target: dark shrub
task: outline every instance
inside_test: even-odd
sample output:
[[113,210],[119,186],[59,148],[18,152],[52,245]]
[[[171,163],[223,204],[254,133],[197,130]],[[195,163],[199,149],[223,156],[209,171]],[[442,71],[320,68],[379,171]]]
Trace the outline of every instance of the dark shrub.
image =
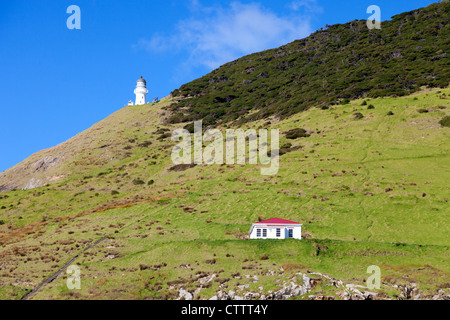
[[440,120],[439,124],[444,127],[450,127],[450,116],[445,116],[444,118]]
[[286,138],[289,139],[296,139],[302,137],[308,137],[311,135],[307,133],[305,129],[299,128],[296,129],[293,129],[286,132]]
[[116,195],[120,194],[118,191],[114,190],[112,192],[111,190],[111,195]]
[[417,110],[419,114],[420,113],[426,113],[430,112],[426,109],[422,108]]
[[194,123],[191,123],[186,125],[182,128],[185,129],[191,133],[191,134],[194,133]]
[[[165,133],[161,135],[156,139],[160,141],[165,139],[171,137],[171,134],[169,133]],[[143,146],[141,143],[140,146]],[[151,145],[151,142],[150,143]]]
[[196,166],[196,164],[178,164],[180,165],[175,165],[168,169],[169,171],[173,171],[178,172],[183,171]]
[[358,119],[356,120],[364,118],[363,114],[358,112],[358,113],[353,114],[354,119]]
[[350,103],[350,100],[347,98],[345,98],[345,99],[341,101],[341,105],[346,105]]
[[386,114],[389,116],[391,116],[395,114],[391,111],[390,111]]
[[153,185],[154,184],[154,180],[150,180],[149,182],[148,180],[148,185]]
[[138,178],[136,179],[135,179],[132,181],[134,185],[141,185],[146,183],[142,180],[143,179]]
[[367,105],[367,101],[365,100],[364,100],[361,105],[362,106],[363,106]]
[[153,143],[150,141],[146,141],[141,143],[140,142],[139,147],[147,147],[151,145]]
[[375,109],[374,105],[371,104],[366,108],[370,110],[371,109]]

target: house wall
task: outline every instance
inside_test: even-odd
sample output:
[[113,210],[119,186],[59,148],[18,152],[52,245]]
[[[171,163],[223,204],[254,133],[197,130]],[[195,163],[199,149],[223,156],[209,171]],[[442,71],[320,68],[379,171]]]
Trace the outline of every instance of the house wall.
[[[259,226],[254,226],[250,235],[250,239],[283,239],[288,238],[288,228],[292,226],[269,227],[268,227],[264,225],[257,225]],[[293,238],[296,239],[301,239],[301,226],[293,226]],[[282,229],[281,230],[280,238],[276,236],[276,231],[277,227],[278,228]],[[267,237],[263,237],[263,233],[262,229],[267,229]],[[261,236],[257,238],[257,229],[261,229]]]
[[297,226],[299,227],[295,227],[293,233],[293,238],[295,239],[299,239],[300,241],[301,237],[301,226]]

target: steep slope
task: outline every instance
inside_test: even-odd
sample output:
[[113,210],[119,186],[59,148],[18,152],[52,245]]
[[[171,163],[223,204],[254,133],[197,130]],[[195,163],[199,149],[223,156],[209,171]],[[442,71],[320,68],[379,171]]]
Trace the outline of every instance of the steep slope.
[[[82,290],[74,292],[67,289],[64,276],[44,286],[33,298],[93,298],[176,299],[182,287],[201,299],[213,297],[219,291],[232,290],[242,295],[252,292],[256,296],[283,289],[283,282],[290,283],[297,272],[317,271],[349,283],[365,285],[366,267],[377,264],[382,270],[382,289],[375,292],[379,298],[402,297],[402,287],[414,282],[423,298],[430,298],[446,287],[450,273],[448,254],[449,210],[447,191],[450,131],[438,123],[448,113],[450,89],[421,92],[413,96],[352,101],[347,105],[326,109],[314,108],[281,121],[256,121],[251,127],[279,128],[283,133],[300,126],[312,134],[306,138],[288,139],[282,134],[281,143],[288,152],[281,156],[278,176],[261,177],[259,165],[201,165],[181,171],[172,171],[170,132],[180,126],[162,127],[157,118],[165,104],[125,108],[106,120],[114,138],[106,130],[97,137],[92,131],[88,141],[99,148],[110,139],[124,141],[130,156],[110,163],[79,168],[82,164],[73,164],[71,171],[82,170],[51,185],[30,190],[18,190],[0,194],[0,239],[2,246],[0,253],[0,295],[4,298],[20,298],[90,245],[103,238],[108,238],[80,256],[74,263],[82,269]],[[303,222],[305,239],[299,241],[255,241],[241,240],[254,221],[275,216]],[[315,294],[341,297],[337,288],[317,286]],[[80,151],[77,162],[90,154],[97,157],[103,148]],[[140,141],[151,141],[148,147],[139,147]]]
[[239,123],[265,118],[272,115],[287,116],[314,106],[324,106],[338,104],[346,99],[354,99],[362,97],[400,96],[419,90],[422,86],[437,87],[445,87],[449,86],[450,72],[449,54],[450,44],[450,4],[449,1],[430,5],[424,8],[394,16],[391,21],[382,22],[382,30],[368,30],[366,21],[354,21],[344,24],[334,25],[319,31],[304,39],[295,41],[279,48],[249,55],[226,64],[209,74],[182,86],[171,94],[182,101],[169,107],[174,113],[170,119],[170,123],[187,122],[203,118],[205,124],[221,123],[239,119]]
[[[149,122],[154,121],[158,125],[163,114],[159,107],[166,104],[164,99],[154,108],[147,108],[137,107],[132,110],[128,108],[122,108],[110,116],[65,142],[55,147],[40,151],[26,159],[22,162],[0,174],[0,192],[16,189],[30,189],[61,181],[68,177],[76,177],[81,174],[103,168],[107,168],[119,164],[132,155],[129,149],[138,148],[146,151],[151,143],[145,139],[152,139],[153,135],[149,132],[139,132],[148,130]],[[140,135],[132,136],[128,133],[135,129]],[[136,110],[143,110],[137,117]],[[157,125],[151,126],[156,129]]]

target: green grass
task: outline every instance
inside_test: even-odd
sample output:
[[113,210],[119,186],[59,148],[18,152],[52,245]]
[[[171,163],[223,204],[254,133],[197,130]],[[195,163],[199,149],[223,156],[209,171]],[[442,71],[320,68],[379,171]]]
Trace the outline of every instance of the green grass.
[[[243,125],[243,129],[263,127],[280,129],[281,133],[298,128],[305,128],[311,136],[288,139],[282,133],[279,145],[291,143],[293,147],[302,146],[280,157],[280,170],[276,176],[261,176],[259,165],[227,165],[197,166],[181,172],[168,171],[171,166],[170,152],[175,143],[166,138],[158,140],[160,128],[175,129],[177,125],[164,125],[158,121],[170,101],[151,106],[124,108],[63,145],[63,149],[50,150],[45,152],[67,152],[65,166],[53,167],[52,175],[68,175],[46,187],[1,193],[0,210],[2,247],[0,253],[0,299],[17,299],[54,272],[91,243],[107,235],[109,239],[84,254],[74,263],[81,268],[82,290],[70,292],[66,287],[67,274],[45,286],[34,298],[41,299],[175,299],[180,285],[193,290],[199,286],[196,274],[216,274],[227,290],[274,291],[298,272],[320,272],[348,283],[365,285],[367,266],[378,265],[382,271],[382,291],[393,298],[399,294],[392,284],[417,283],[420,290],[428,297],[447,287],[450,274],[448,257],[449,211],[448,196],[449,130],[438,123],[448,113],[448,99],[442,99],[442,94],[450,95],[448,89],[423,91],[408,97],[364,99],[376,108],[367,110],[360,99],[326,109],[314,108],[282,120],[263,120]],[[302,222],[305,239],[300,241],[244,240],[239,239],[259,217],[278,217]],[[213,280],[210,286],[202,289],[197,297],[203,300],[212,297],[219,289],[220,283]],[[331,294],[333,290],[323,284],[312,293]],[[146,149],[138,146],[144,141],[152,141]],[[351,115],[361,112],[365,117],[357,120]],[[259,281],[253,282],[248,276],[258,275]],[[417,113],[422,107],[430,112]],[[238,289],[248,283],[249,289]],[[266,253],[270,259],[260,260]],[[127,144],[133,148],[122,151]],[[137,179],[145,184],[132,183]],[[98,148],[109,143],[109,148]],[[205,262],[215,259],[215,264]]]

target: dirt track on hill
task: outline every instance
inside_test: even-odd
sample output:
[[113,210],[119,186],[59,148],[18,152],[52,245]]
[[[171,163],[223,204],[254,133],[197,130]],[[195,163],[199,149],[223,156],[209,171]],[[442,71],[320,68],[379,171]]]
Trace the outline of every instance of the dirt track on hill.
[[33,290],[21,298],[21,300],[28,300],[38,292],[41,288],[47,284],[52,282],[65,270],[77,259],[78,259],[80,255],[107,239],[107,237],[103,237],[87,247],[75,256],[68,262],[67,263],[48,278],[35,287]]

